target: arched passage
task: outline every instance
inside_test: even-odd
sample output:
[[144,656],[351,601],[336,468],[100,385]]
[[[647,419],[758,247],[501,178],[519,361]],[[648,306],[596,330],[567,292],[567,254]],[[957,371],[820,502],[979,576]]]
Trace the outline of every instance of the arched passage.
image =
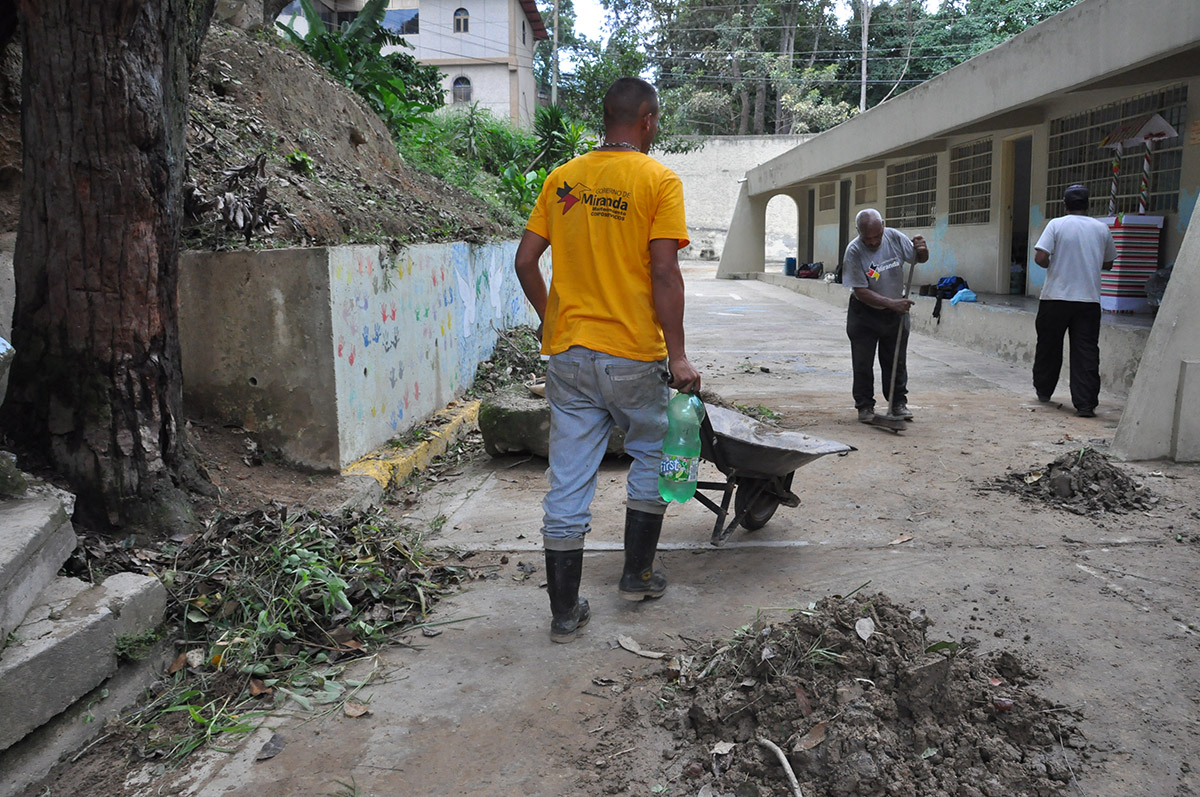
[[764,260],[768,270],[773,266],[782,269],[785,258],[792,257],[802,262],[804,254],[799,251],[800,238],[799,229],[799,206],[794,197],[788,194],[777,194],[767,199],[764,227]]

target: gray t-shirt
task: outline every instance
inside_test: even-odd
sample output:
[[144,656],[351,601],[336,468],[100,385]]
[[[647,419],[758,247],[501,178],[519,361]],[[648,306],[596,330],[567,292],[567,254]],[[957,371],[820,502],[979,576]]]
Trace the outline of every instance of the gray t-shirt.
[[843,260],[842,284],[850,288],[865,287],[889,299],[901,299],[905,287],[904,262],[915,262],[914,247],[909,238],[895,229],[886,228],[880,245],[874,252],[863,244],[860,237],[856,237],[847,247]]
[[1101,265],[1116,258],[1115,246],[1109,229],[1105,223],[1082,214],[1069,214],[1050,221],[1034,246],[1050,254],[1051,258],[1046,277],[1040,296],[1042,300],[1057,300],[1096,303],[1101,301]]

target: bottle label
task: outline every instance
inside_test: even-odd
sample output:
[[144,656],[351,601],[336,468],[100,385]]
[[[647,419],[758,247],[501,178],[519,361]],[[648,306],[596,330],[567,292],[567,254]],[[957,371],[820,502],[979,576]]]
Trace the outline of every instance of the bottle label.
[[685,457],[674,455],[664,454],[660,466],[660,477],[669,481],[682,483],[696,481],[698,477],[699,457]]

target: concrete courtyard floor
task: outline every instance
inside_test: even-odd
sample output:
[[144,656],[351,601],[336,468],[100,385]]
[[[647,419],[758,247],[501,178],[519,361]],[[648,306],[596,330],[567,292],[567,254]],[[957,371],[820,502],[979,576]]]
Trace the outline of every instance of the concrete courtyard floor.
[[[1045,465],[1066,451],[1110,442],[1123,408],[1120,399],[1104,393],[1096,419],[1074,418],[1064,380],[1055,397],[1064,407],[1034,403],[1028,370],[915,334],[909,346],[910,406],[917,419],[900,435],[855,422],[843,310],[762,283],[716,281],[709,263],[686,266],[688,352],[710,387],[734,404],[768,407],[782,414],[781,426],[856,446],[857,451],[818,460],[795,473],[799,508],[781,507],[764,530],[738,533],[721,549],[708,545],[715,515],[694,501],[669,509],[659,559],[672,584],[662,600],[631,605],[618,599],[625,463],[606,462],[599,479],[582,583],[594,617],[572,645],[551,645],[538,532],[546,462],[521,456],[476,459],[422,494],[406,520],[434,528],[430,543],[476,553],[467,563],[499,563],[499,577],[474,582],[434,612],[443,634],[386,651],[358,668],[376,676],[361,694],[373,711],[366,717],[279,715],[231,754],[206,752],[180,773],[130,775],[148,794],[263,795],[319,794],[546,795],[598,793],[602,766],[628,767],[646,795],[663,779],[670,752],[648,745],[613,759],[596,751],[602,729],[621,722],[610,688],[646,688],[663,666],[616,646],[622,634],[650,649],[675,653],[692,641],[725,637],[760,613],[769,617],[860,586],[930,614],[935,638],[978,641],[979,650],[1011,650],[1040,671],[1035,690],[1081,714],[1080,729],[1096,752],[1078,776],[1078,793],[1090,795],[1188,795],[1200,793],[1200,637],[1196,634],[1200,548],[1196,467],[1160,462],[1126,464],[1125,468],[1162,498],[1151,513],[1075,515],[984,489],[992,478]],[[279,756],[256,763],[255,754],[274,731],[286,742]],[[670,794],[692,794],[679,782]],[[521,563],[538,568],[524,578]]]

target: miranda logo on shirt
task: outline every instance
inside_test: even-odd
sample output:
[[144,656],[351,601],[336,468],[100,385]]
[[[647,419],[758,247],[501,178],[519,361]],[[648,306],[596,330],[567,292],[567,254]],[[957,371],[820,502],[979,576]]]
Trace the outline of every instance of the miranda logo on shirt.
[[580,199],[571,193],[581,185],[572,186],[565,181],[561,188],[556,189],[556,193],[559,198],[557,204],[563,204],[562,214],[565,215]]
[[901,261],[897,258],[892,258],[883,263],[872,265],[867,269],[866,274],[870,279],[878,280],[882,277],[884,272],[901,266]]

